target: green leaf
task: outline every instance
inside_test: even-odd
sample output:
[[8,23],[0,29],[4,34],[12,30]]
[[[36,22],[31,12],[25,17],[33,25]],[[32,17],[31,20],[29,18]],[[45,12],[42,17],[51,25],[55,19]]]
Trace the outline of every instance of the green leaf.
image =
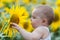
[[7,27],[8,26],[8,22],[4,22],[4,24],[0,32],[2,33]]
[[24,39],[21,34],[17,32],[16,35],[13,40],[24,40]]
[[5,19],[9,19],[10,18],[10,14],[9,13],[5,13],[4,16],[7,18]]
[[11,40],[11,38],[9,37],[6,37],[2,38],[2,40]]

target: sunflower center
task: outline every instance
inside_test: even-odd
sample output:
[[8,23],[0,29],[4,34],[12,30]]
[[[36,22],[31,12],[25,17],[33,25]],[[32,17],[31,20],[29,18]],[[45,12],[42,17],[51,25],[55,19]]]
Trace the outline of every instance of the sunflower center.
[[18,24],[19,24],[19,17],[15,14],[13,15],[12,16],[10,22],[12,22]]
[[59,7],[60,7],[60,4],[56,5]]
[[44,5],[47,3],[43,2],[41,3]]
[[57,22],[59,19],[59,15],[57,14],[55,14],[55,17],[54,22]]
[[23,26],[24,26],[24,29],[27,29],[28,27],[28,22],[25,22]]

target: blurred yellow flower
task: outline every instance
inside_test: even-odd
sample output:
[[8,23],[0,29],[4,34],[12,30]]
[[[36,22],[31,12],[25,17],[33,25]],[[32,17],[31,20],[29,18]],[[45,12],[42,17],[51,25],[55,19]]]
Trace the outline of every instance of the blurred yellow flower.
[[2,2],[6,2],[10,3],[14,0],[1,0]]
[[47,0],[41,0],[40,4],[44,4],[43,5],[47,4]]
[[18,3],[18,2],[21,0],[13,0],[13,3],[14,1],[17,5]]
[[24,3],[29,5],[30,1],[31,0],[23,0],[23,4]]
[[60,0],[56,0],[56,5],[60,10]]
[[31,20],[29,18],[28,23],[29,24],[27,30],[29,31],[33,31],[35,29],[32,27]]
[[55,15],[55,19],[51,25],[52,27],[52,31],[56,31],[59,26],[60,28],[60,14],[58,9],[56,9],[58,8],[54,9],[55,14],[53,15]]
[[31,0],[33,4],[36,4],[37,2],[37,0]]
[[5,7],[4,9],[7,13],[11,10],[9,8]]
[[0,4],[0,8],[4,6],[4,5],[1,1]]
[[30,32],[32,32],[34,29],[31,24],[31,20],[29,19],[27,19],[25,23],[23,25],[24,29],[25,29]]

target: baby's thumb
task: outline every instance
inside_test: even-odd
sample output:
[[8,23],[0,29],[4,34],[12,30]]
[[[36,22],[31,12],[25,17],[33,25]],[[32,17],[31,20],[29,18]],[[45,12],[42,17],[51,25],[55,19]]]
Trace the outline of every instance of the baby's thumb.
[[17,24],[15,23],[10,23],[11,26],[17,26]]

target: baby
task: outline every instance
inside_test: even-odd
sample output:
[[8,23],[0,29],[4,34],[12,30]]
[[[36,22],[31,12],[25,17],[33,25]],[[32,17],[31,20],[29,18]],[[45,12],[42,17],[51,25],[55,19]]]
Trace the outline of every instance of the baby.
[[28,32],[24,29],[20,27],[18,27],[20,26],[15,23],[11,23],[13,28],[17,29],[24,38],[26,40],[51,40],[50,32],[49,31],[48,27],[52,22],[54,19],[54,13],[52,8],[48,6],[44,5],[43,5],[36,7],[32,12],[31,23],[32,25],[35,29],[32,33]]

